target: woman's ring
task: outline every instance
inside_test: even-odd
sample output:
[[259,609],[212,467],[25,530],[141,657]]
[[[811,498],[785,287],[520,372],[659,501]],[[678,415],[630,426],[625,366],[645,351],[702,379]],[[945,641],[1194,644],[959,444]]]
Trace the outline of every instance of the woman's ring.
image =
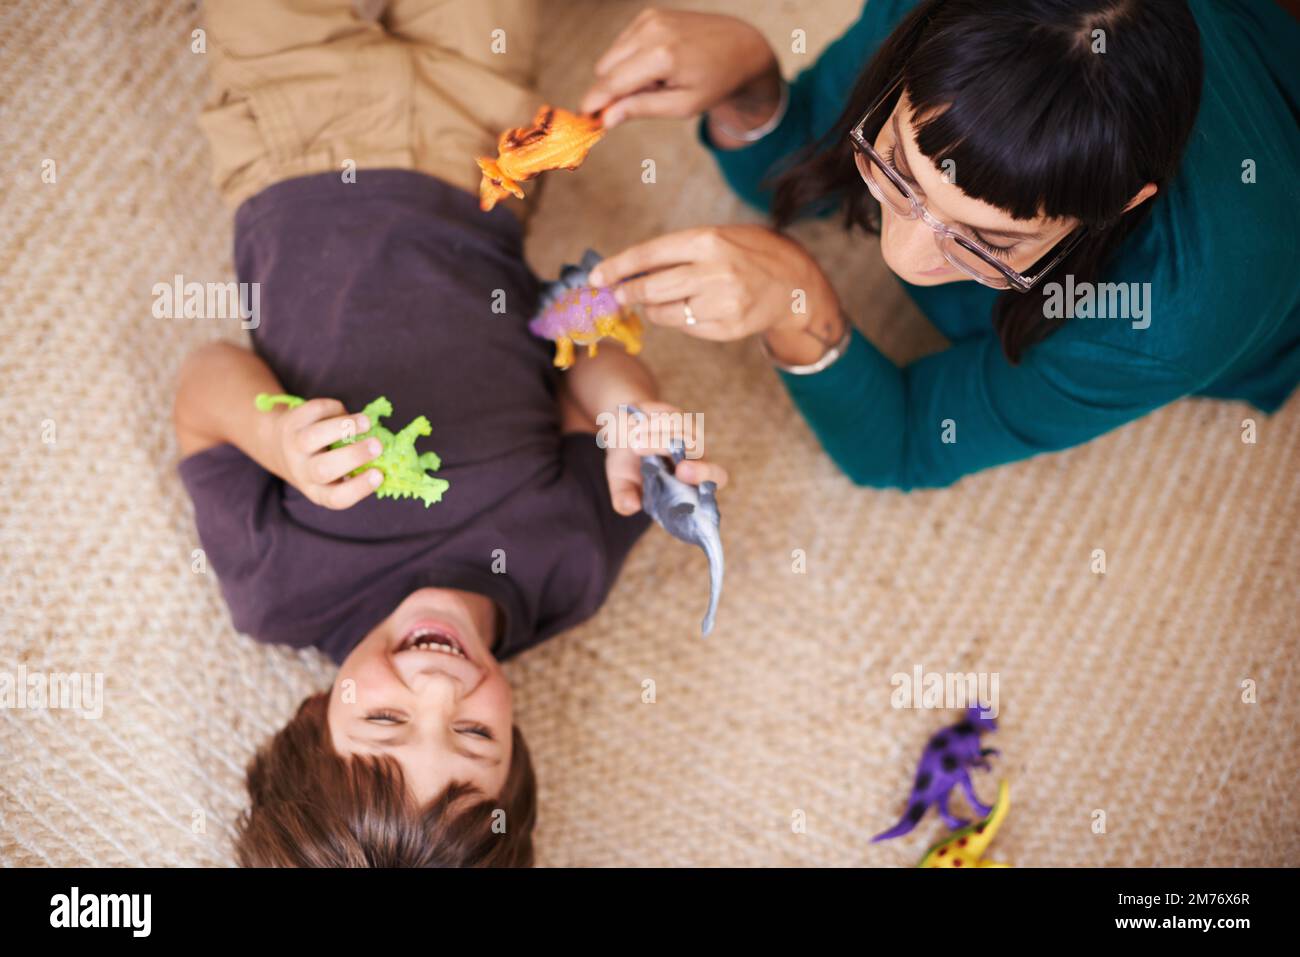
[[684,302],[683,306],[685,317],[685,324],[688,326],[693,326],[697,324],[697,319],[688,303]]

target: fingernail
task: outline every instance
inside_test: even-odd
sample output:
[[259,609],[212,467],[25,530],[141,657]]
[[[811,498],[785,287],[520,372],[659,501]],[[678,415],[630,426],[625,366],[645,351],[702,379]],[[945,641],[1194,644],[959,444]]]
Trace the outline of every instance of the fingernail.
[[604,278],[598,266],[589,273],[589,281],[595,286],[600,286],[604,284]]
[[616,301],[621,305],[627,305],[627,296],[622,287],[620,286],[613,291],[613,295]]
[[356,424],[359,430],[362,432],[368,431],[370,427],[370,422],[367,416],[363,415],[357,416]]
[[383,477],[382,473],[379,470],[375,469],[368,472],[368,482],[372,488],[377,487],[381,484]]
[[634,496],[624,496],[621,501],[621,509],[624,514],[629,514],[633,512],[637,509],[639,504]]
[[382,443],[377,439],[372,439],[367,442],[366,450],[372,456],[378,456],[382,451]]

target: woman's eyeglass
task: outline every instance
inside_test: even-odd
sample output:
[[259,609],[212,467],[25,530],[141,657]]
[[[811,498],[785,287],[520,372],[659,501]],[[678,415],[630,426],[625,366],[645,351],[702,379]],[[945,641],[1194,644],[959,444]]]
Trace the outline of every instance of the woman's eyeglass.
[[1057,244],[1057,253],[1044,265],[1029,275],[1024,275],[998,259],[995,251],[943,223],[930,213],[900,173],[876,151],[863,132],[871,119],[891,98],[903,82],[901,75],[862,117],[849,136],[858,170],[873,196],[895,213],[907,219],[921,219],[935,234],[937,245],[948,262],[968,276],[989,287],[1028,292],[1075,248],[1088,231],[1081,227]]

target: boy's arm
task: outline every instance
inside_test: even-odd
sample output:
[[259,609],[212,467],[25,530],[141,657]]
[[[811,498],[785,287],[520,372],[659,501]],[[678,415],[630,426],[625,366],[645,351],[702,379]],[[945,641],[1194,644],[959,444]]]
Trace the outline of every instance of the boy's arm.
[[219,342],[203,346],[188,355],[180,370],[173,410],[173,420],[176,437],[183,457],[223,443],[234,445],[265,469],[283,479],[285,475],[274,442],[274,416],[259,412],[254,405],[256,395],[263,392],[274,394],[282,392],[281,384],[266,363],[247,349]]
[[[657,385],[647,367],[638,359],[616,347],[602,349],[594,358],[579,354],[574,365],[561,378],[559,401],[563,431],[581,431],[596,432],[596,417],[603,413],[617,414],[619,405],[633,404],[650,413],[680,411],[655,399],[658,392]],[[623,515],[633,515],[641,510],[641,476],[640,455],[653,453],[666,454],[668,450],[660,448],[623,448],[612,446],[606,448],[605,465],[611,500],[616,511]],[[698,458],[680,462],[673,473],[681,480],[695,484],[713,480],[720,489],[728,483],[727,472],[720,465]]]
[[298,489],[310,501],[325,508],[345,509],[371,494],[384,478],[378,468],[351,474],[381,454],[381,443],[373,438],[333,449],[333,443],[365,433],[372,425],[364,414],[349,415],[339,400],[317,397],[289,410],[279,407],[263,413],[254,406],[258,393],[279,393],[284,390],[272,370],[250,350],[224,343],[211,343],[193,352],[182,365],[173,410],[174,429],[183,457],[226,442],[234,446],[267,471]]
[[563,431],[597,431],[596,417],[603,412],[616,413],[620,404],[637,405],[652,401],[657,397],[658,389],[653,377],[643,362],[619,348],[605,347],[594,357],[579,354],[573,366],[561,376],[559,399]]

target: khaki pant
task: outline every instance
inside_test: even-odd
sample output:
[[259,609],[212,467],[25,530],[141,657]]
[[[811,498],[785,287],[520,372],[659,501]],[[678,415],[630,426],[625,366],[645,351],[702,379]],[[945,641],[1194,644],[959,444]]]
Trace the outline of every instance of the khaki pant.
[[205,7],[206,40],[213,92],[198,121],[211,145],[216,186],[231,207],[276,181],[331,170],[395,167],[423,171],[476,194],[480,175],[475,156],[496,155],[495,142],[501,130],[528,123],[540,102],[532,88],[538,16],[534,0],[207,0]]

